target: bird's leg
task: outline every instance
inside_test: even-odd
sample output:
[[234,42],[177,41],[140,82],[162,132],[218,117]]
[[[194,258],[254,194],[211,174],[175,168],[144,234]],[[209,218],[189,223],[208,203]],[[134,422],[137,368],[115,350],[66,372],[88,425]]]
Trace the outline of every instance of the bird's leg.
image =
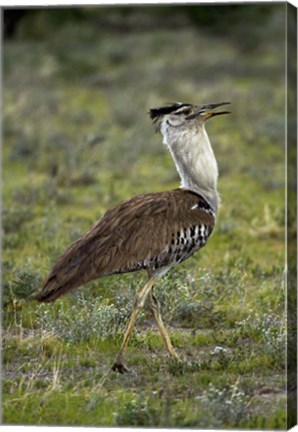
[[150,308],[152,312],[160,332],[165,344],[168,351],[171,357],[177,360],[179,360],[177,353],[176,353],[172,344],[166,328],[163,322],[161,314],[160,309],[159,303],[153,292],[153,290],[151,290],[149,294],[149,296]]
[[114,363],[111,370],[117,371],[121,373],[128,371],[127,367],[124,365],[123,360],[124,353],[127,347],[131,334],[133,328],[138,315],[140,311],[143,307],[146,300],[155,282],[155,278],[151,277],[147,282],[144,287],[137,292],[134,308],[131,315],[129,324],[128,324],[121,347]]

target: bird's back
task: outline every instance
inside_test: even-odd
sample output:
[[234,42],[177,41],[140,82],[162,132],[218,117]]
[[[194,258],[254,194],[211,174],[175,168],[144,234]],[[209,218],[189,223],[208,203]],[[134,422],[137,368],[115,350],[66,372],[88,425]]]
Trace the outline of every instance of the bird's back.
[[94,226],[71,245],[67,249],[54,266],[45,281],[42,289],[36,296],[37,300],[46,302],[53,301],[61,295],[91,280],[107,275],[144,270],[153,273],[165,267],[169,267],[186,259],[204,245],[212,231],[215,221],[215,215],[213,210],[204,198],[197,193],[181,189],[137,196],[121,203],[109,210]]

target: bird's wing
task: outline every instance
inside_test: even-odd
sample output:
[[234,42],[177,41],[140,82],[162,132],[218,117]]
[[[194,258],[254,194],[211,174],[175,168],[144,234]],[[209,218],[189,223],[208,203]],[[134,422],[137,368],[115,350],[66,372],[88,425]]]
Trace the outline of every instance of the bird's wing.
[[[177,249],[177,237],[184,238],[184,246],[190,235],[189,230],[198,226],[206,227],[204,233],[197,231],[197,235],[206,238],[200,240],[207,240],[207,232],[211,233],[214,223],[214,217],[210,208],[203,198],[192,192],[179,189],[172,191],[138,196],[122,203],[110,210],[105,215],[83,238],[86,245],[86,256],[90,257],[90,249],[94,250],[91,261],[95,272],[94,277],[98,277],[102,275],[127,272],[146,268],[152,264],[152,260],[158,259],[173,241]],[[157,266],[167,265],[166,262],[156,262]]]
[[[36,297],[42,301],[49,301],[53,300],[65,292],[77,287],[90,280],[110,274],[123,273],[144,269],[155,269],[183,260],[204,244],[211,232],[214,224],[214,215],[210,207],[203,198],[192,192],[180,189],[171,191],[137,196],[121,203],[108,211],[94,226],[69,247],[59,259],[46,279],[43,289]],[[196,244],[191,237],[197,237]]]

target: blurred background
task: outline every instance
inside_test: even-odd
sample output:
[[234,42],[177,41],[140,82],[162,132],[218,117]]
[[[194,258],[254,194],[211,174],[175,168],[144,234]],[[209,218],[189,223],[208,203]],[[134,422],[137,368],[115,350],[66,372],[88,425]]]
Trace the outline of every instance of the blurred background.
[[[285,176],[285,3],[234,5],[137,6],[4,9],[3,74],[3,231],[3,296],[5,337],[10,350],[5,358],[7,376],[5,420],[9,423],[53,421],[46,413],[34,416],[30,398],[43,384],[37,382],[29,396],[27,387],[18,386],[20,367],[10,353],[21,347],[19,361],[27,362],[27,374],[34,369],[45,349],[43,337],[32,342],[31,336],[39,331],[50,332],[64,340],[66,325],[71,325],[81,309],[66,324],[66,311],[55,306],[38,309],[30,303],[31,296],[51,266],[67,245],[92,225],[111,206],[134,195],[178,187],[179,179],[171,159],[147,114],[150,108],[177,101],[199,104],[231,100],[231,115],[217,118],[206,125],[219,165],[219,188],[222,204],[215,233],[202,253],[173,271],[173,279],[166,279],[160,294],[167,320],[178,326],[225,328],[232,332],[245,318],[259,324],[245,340],[249,347],[249,358],[243,350],[216,367],[212,355],[203,379],[197,369],[184,370],[185,376],[205,387],[216,379],[214,370],[230,371],[225,380],[235,384],[235,373],[243,378],[243,395],[256,397],[256,410],[246,411],[246,401],[238,410],[249,415],[226,419],[216,404],[208,404],[217,393],[205,393],[209,412],[206,418],[197,418],[192,404],[196,393],[187,393],[190,398],[177,418],[166,410],[165,421],[142,416],[139,425],[171,425],[193,427],[227,427],[284,428],[284,332],[284,293],[283,289],[285,208],[284,204]],[[120,283],[123,296],[120,305],[132,304],[133,292],[141,279],[121,276],[92,284],[84,292],[89,301],[103,293],[115,305]],[[118,399],[111,390],[107,400],[114,411],[123,409],[117,418],[105,407],[108,417],[100,416],[105,425],[131,425],[133,421],[124,402],[131,399]],[[98,424],[92,417],[78,410],[59,420],[60,405],[58,401],[55,419],[66,424]],[[229,339],[230,349],[238,350],[244,342],[239,336]],[[289,208],[288,221],[291,232],[295,233],[295,215]],[[73,305],[77,298],[75,294],[60,302]],[[89,360],[100,354],[88,346]],[[269,387],[269,397],[261,399],[263,386]],[[136,392],[145,392],[141,382],[136,381]],[[174,279],[178,292],[170,295]],[[147,364],[149,381],[155,375]],[[173,383],[172,394],[182,392]],[[289,31],[295,34],[295,29],[289,20]],[[112,344],[102,350],[111,353]],[[260,421],[261,410],[268,417]],[[206,338],[206,346],[216,343]],[[20,409],[18,400],[27,401]],[[113,386],[122,385],[114,378]],[[23,342],[25,334],[31,341]],[[207,298],[208,308],[202,307]],[[139,359],[141,367],[147,366]]]
[[[208,127],[220,166],[223,203],[228,202],[225,198],[224,181],[235,177],[237,184],[247,178],[269,191],[283,190],[284,148],[284,41],[285,9],[282,5],[262,4],[258,5],[119,7],[8,9],[4,11],[4,116],[3,121],[6,188],[4,198],[13,196],[29,205],[39,200],[54,204],[79,200],[84,206],[99,199],[109,205],[134,193],[164,189],[177,183],[178,177],[159,137],[154,134],[147,113],[150,108],[172,101],[180,101],[198,104],[224,100],[231,100],[233,113],[230,117],[211,122]],[[246,205],[257,197],[245,196]],[[8,224],[13,224],[12,214],[8,210]],[[75,188],[79,186],[88,186],[83,190]]]
[[[108,207],[135,194],[174,188],[180,183],[169,154],[161,143],[161,137],[155,133],[147,114],[149,109],[169,102],[178,101],[198,104],[226,100],[231,101],[232,114],[209,122],[207,128],[219,163],[220,175],[219,191],[222,197],[222,217],[218,221],[226,235],[238,229],[240,237],[263,226],[283,228],[284,218],[285,52],[285,8],[280,4],[248,5],[52,8],[8,9],[4,11],[3,88],[3,121],[4,201],[3,226],[6,234],[4,246],[8,246],[7,267],[12,268],[18,263],[22,266],[29,255],[15,252],[29,249],[41,257],[40,265],[46,269],[64,245],[93,223]],[[44,253],[31,231],[44,224],[55,235],[52,247],[58,252]],[[75,218],[67,233],[61,234],[64,218]]]

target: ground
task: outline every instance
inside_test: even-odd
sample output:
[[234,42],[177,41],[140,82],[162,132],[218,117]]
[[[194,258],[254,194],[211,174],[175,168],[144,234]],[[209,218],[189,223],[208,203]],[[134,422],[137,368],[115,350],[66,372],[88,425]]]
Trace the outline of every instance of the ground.
[[[3,242],[3,424],[18,424],[101,426],[149,426],[170,427],[284,429],[286,424],[284,281],[284,99],[284,22],[283,5],[271,6],[272,10],[267,21],[247,24],[245,18],[233,32],[216,33],[185,18],[177,21],[165,17],[164,25],[150,27],[150,13],[143,24],[124,30],[117,26],[117,13],[112,27],[98,25],[96,19],[71,20],[52,29],[43,14],[33,22],[25,18],[16,37],[4,42],[3,151],[3,227],[5,234]],[[219,165],[219,189],[222,202],[216,227],[206,246],[197,254],[167,274],[155,288],[172,341],[182,359],[180,363],[170,362],[148,309],[141,314],[127,352],[127,363],[131,372],[121,375],[109,370],[118,349],[133,304],[135,291],[147,278],[140,273],[105,278],[91,283],[51,304],[37,304],[32,297],[54,262],[67,246],[116,203],[137,194],[176,188],[179,183],[171,158],[147,115],[149,108],[177,100],[196,104],[231,100],[232,114],[209,121],[207,128]],[[142,23],[142,12],[134,21]]]

